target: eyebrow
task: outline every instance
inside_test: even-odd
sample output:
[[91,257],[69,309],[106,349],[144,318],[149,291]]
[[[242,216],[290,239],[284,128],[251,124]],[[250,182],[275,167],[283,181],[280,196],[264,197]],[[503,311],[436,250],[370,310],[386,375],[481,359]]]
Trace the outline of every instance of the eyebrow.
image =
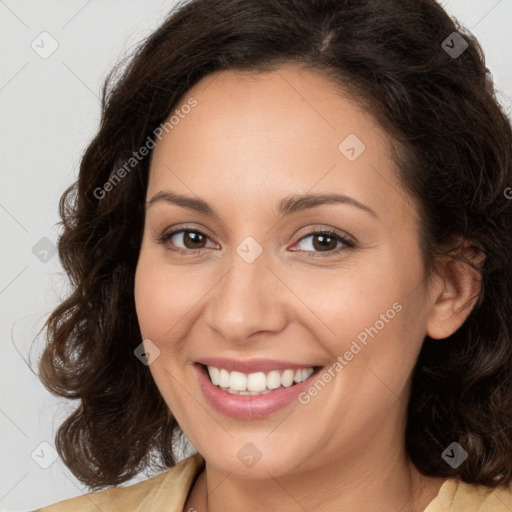
[[[368,213],[375,218],[379,218],[376,212],[369,207],[354,199],[343,194],[306,194],[302,195],[296,194],[282,199],[279,203],[277,213],[282,216],[288,215],[326,204],[343,204],[353,206]],[[164,201],[194,211],[213,217],[219,217],[215,209],[202,199],[182,195],[169,191],[160,191],[153,196],[146,204],[146,210],[151,206],[160,201]]]

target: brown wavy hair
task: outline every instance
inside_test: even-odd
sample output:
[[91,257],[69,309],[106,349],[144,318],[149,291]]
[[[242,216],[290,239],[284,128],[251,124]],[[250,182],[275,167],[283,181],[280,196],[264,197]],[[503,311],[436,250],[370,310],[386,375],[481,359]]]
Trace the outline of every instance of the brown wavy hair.
[[[420,471],[429,476],[458,477],[466,482],[494,486],[512,481],[512,203],[505,192],[512,184],[512,133],[510,121],[500,106],[478,40],[432,0],[196,0],[180,2],[156,31],[143,42],[126,63],[115,68],[104,82],[100,128],[82,156],[78,179],[61,197],[60,208],[63,229],[58,244],[60,259],[72,285],[72,294],[53,311],[46,324],[47,342],[39,365],[40,379],[52,393],[79,401],[79,406],[57,430],[56,447],[65,464],[77,478],[93,490],[122,483],[144,470],[160,470],[176,464],[175,444],[183,434],[157,389],[149,370],[133,354],[142,340],[134,304],[134,275],[142,237],[150,155],[140,160],[107,194],[98,192],[164,122],[192,86],[209,74],[222,70],[268,71],[288,62],[320,73],[352,95],[379,121],[394,143],[399,179],[421,212],[421,248],[427,277],[433,274],[440,254],[464,260],[482,273],[482,288],[478,301],[462,326],[442,343],[426,337],[414,371],[405,438],[407,453]],[[452,243],[458,235],[472,240],[475,248],[487,255],[481,268],[474,266]],[[469,453],[468,459],[455,470],[442,459],[441,452],[455,440]],[[455,31],[467,41],[469,47],[455,59],[441,45]]]

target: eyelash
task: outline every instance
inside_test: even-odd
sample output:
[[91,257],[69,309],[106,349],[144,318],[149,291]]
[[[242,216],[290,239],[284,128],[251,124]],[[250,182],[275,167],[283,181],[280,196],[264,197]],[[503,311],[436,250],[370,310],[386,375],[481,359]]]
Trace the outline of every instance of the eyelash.
[[[308,257],[321,258],[336,255],[343,251],[349,250],[355,248],[356,244],[352,241],[336,232],[331,230],[323,230],[321,231],[313,231],[300,238],[297,243],[298,243],[312,236],[319,235],[330,237],[345,245],[336,249],[323,252],[324,251],[302,251],[298,250],[297,252],[305,252]],[[200,231],[194,229],[182,228],[166,234],[165,234],[158,239],[158,243],[165,245],[174,236],[180,233],[194,233],[199,234],[209,239],[209,237]],[[191,256],[199,253],[206,248],[192,249],[175,248],[167,247],[167,249],[184,255]]]

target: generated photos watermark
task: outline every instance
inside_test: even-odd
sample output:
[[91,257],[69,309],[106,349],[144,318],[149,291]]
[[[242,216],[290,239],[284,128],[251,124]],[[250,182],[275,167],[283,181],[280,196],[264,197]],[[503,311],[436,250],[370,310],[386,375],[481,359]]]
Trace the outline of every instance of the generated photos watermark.
[[319,394],[335,376],[345,368],[363,348],[367,346],[369,338],[373,339],[403,308],[402,304],[395,302],[386,312],[380,315],[378,320],[371,326],[366,328],[357,335],[357,340],[353,340],[348,350],[345,351],[343,355],[339,355],[334,363],[323,370],[313,384],[307,390],[300,393],[297,400],[303,405],[310,403],[311,399]]
[[145,143],[138,150],[133,152],[131,156],[124,165],[113,172],[108,181],[101,187],[95,188],[93,194],[96,199],[100,200],[104,198],[108,192],[112,191],[121,181],[125,177],[130,173],[133,168],[137,166],[139,162],[143,160],[157,144],[156,139],[161,141],[164,133],[168,133],[176,127],[179,123],[198,103],[195,98],[190,97],[187,102],[174,112],[165,122],[160,124],[153,132],[153,137],[148,136]]

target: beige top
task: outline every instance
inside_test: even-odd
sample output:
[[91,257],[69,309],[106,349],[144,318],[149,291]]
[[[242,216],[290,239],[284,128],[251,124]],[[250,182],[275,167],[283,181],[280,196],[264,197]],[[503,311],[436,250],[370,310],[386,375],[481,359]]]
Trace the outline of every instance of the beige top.
[[[36,512],[188,512],[183,510],[189,493],[197,477],[204,467],[204,459],[196,452],[173,467],[154,477],[127,487],[117,487],[73,498],[39,509]],[[493,489],[482,486],[475,486],[456,479],[447,479],[442,485],[436,498],[434,498],[423,512],[512,512],[512,491],[510,487]]]

